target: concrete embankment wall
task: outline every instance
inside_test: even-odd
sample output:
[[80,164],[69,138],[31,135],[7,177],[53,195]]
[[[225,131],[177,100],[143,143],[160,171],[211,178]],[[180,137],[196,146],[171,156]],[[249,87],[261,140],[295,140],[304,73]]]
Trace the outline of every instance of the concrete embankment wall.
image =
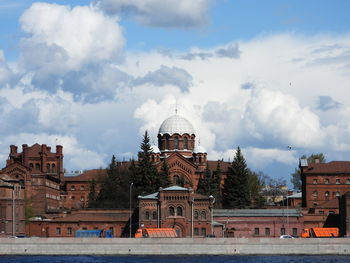
[[111,239],[93,238],[26,238],[22,239],[0,238],[0,255],[265,255],[294,255],[298,254],[305,255],[324,255],[328,254],[341,255],[350,255],[350,238],[314,239],[295,239],[261,238],[220,238],[198,239],[183,238],[167,239],[158,238],[156,239],[127,239],[115,238]]

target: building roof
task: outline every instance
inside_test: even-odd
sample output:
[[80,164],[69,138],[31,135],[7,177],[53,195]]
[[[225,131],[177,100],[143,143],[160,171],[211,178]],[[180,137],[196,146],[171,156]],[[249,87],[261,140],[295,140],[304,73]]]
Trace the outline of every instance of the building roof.
[[172,135],[176,133],[181,135],[186,134],[187,134],[191,135],[195,133],[194,130],[193,126],[188,120],[181,116],[176,114],[164,120],[159,129],[159,134],[164,135],[162,134],[167,134]]
[[214,216],[217,217],[275,217],[292,216],[297,217],[302,216],[302,214],[299,209],[214,209]]
[[190,189],[186,188],[176,185],[174,185],[163,189],[163,191],[187,191]]
[[303,173],[308,174],[333,174],[350,173],[350,161],[331,161],[333,162],[323,163],[309,163],[308,166],[303,168]]
[[83,182],[90,181],[93,179],[99,179],[99,177],[104,177],[108,174],[107,173],[106,169],[91,169],[93,170],[88,170],[83,172],[82,174],[71,176],[65,176],[63,177],[63,181],[70,182]]

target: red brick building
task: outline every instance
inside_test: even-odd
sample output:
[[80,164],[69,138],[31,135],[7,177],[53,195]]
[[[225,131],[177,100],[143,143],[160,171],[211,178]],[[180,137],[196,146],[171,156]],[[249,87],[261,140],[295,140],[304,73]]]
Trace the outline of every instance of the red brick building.
[[59,212],[60,188],[60,183],[63,176],[63,159],[62,146],[58,145],[56,147],[56,152],[51,152],[51,147],[44,145],[35,144],[29,147],[25,143],[22,146],[22,152],[18,152],[18,147],[13,145],[10,146],[10,150],[9,159],[7,160],[6,167],[1,170],[0,174],[6,174],[12,178],[19,180],[20,184],[25,187],[25,193],[28,204],[32,209],[34,214],[39,215],[46,213],[55,212]]
[[186,188],[178,186],[172,186],[164,189],[160,188],[159,192],[144,196],[139,196],[139,221],[141,227],[150,228],[175,228],[176,232],[179,237],[204,237],[213,233],[212,228],[212,220],[213,198],[193,193],[192,188]]
[[334,161],[327,163],[308,163],[304,158],[300,163],[302,183],[302,207],[304,208],[305,226],[306,227],[338,226],[339,203],[338,198],[350,190],[350,161]]
[[127,226],[130,216],[130,210],[124,209],[115,210],[111,209],[83,209],[85,210],[72,211],[66,214],[60,214],[59,216],[48,218],[32,218],[30,222],[26,227],[26,231],[29,236],[46,237],[74,237],[77,230],[95,230],[99,229],[104,231],[111,230],[113,237],[120,237],[128,235],[129,231],[125,227]]
[[25,208],[24,193],[24,187],[20,183],[20,179],[15,179],[11,177],[6,174],[1,174],[0,177],[0,236],[6,236],[25,235],[25,223],[24,212]]

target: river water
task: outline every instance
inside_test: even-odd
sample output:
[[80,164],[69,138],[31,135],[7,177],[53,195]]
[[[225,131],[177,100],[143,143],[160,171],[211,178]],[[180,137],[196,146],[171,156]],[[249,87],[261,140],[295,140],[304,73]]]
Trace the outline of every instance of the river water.
[[43,263],[65,263],[69,262],[80,263],[154,263],[184,263],[182,262],[191,263],[345,263],[350,262],[350,257],[346,256],[0,256],[0,262]]

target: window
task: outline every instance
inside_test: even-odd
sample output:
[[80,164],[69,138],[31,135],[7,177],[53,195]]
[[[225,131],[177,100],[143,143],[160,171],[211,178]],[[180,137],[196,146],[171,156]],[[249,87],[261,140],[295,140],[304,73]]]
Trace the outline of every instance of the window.
[[329,211],[328,214],[335,214],[335,212],[333,211]]
[[317,179],[313,179],[313,184],[317,184]]
[[194,219],[198,220],[199,219],[199,215],[198,211],[195,211],[194,214]]
[[329,192],[327,190],[325,193],[325,199],[328,200],[329,198]]
[[56,229],[56,235],[61,235],[61,229],[62,228],[58,227]]
[[82,184],[80,187],[80,190],[84,190],[85,188]]
[[183,216],[183,214],[182,207],[178,206],[177,209],[177,216]]
[[35,165],[35,169],[38,170],[40,170],[40,164],[36,163]]
[[309,208],[308,213],[310,214],[314,214],[315,212],[315,208]]
[[166,139],[166,149],[169,149],[169,136],[167,136]]
[[74,191],[75,189],[75,185],[71,185],[71,190]]
[[280,234],[283,235],[285,235],[285,228],[281,228],[280,230]]
[[184,149],[188,149],[188,141],[187,137],[184,137]]
[[254,235],[257,236],[259,235],[259,228],[254,228]]
[[194,228],[194,236],[198,236],[199,234],[199,229],[198,228]]
[[50,164],[47,164],[47,172],[50,172],[50,166],[51,168]]
[[145,214],[145,219],[148,220],[150,219],[150,215],[148,211],[146,211]]
[[293,236],[297,236],[298,234],[297,228],[293,228],[292,230],[292,234]]
[[157,219],[157,215],[156,211],[153,211],[152,215],[152,219],[155,220]]
[[29,165],[30,169],[33,169],[34,167],[33,163],[30,163]]
[[172,207],[169,207],[169,216],[175,216],[175,211],[174,207],[170,206]]
[[346,184],[350,184],[350,179],[346,179]]
[[81,202],[84,202],[85,198],[84,200],[84,196],[81,196],[80,199]]
[[75,196],[71,196],[71,199],[74,200],[75,198]]
[[265,236],[270,236],[270,228],[265,228]]
[[203,211],[201,213],[201,219],[206,219],[206,213],[207,212]]
[[201,235],[205,237],[206,235],[206,228],[201,228]]
[[87,230],[87,227],[82,227],[82,230]]
[[73,228],[69,227],[67,229],[67,235],[72,235],[72,229]]
[[180,180],[178,175],[174,175],[176,176],[173,176],[173,180],[175,185],[179,184],[179,182]]
[[335,194],[336,197],[339,197],[340,195],[339,191],[338,193],[337,191]]
[[320,215],[323,215],[324,213],[323,209],[322,211],[321,209],[319,212]]
[[314,199],[317,199],[318,195],[318,192],[315,190],[312,195]]
[[340,179],[337,178],[336,180],[336,184],[340,184]]
[[177,136],[175,136],[174,139],[174,149],[178,149],[179,147],[179,140]]
[[329,179],[325,179],[325,184],[329,184]]
[[52,164],[51,168],[52,166],[51,171],[53,173],[55,173],[55,164]]

